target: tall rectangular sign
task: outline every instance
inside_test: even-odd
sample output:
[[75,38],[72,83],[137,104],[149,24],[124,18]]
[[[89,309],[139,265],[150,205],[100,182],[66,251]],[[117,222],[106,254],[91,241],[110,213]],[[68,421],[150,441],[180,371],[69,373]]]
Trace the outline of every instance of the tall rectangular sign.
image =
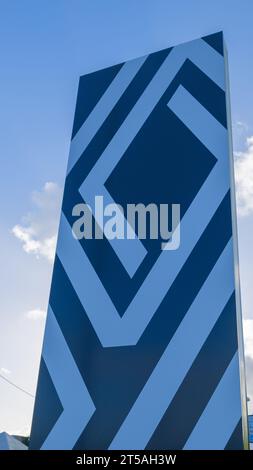
[[80,80],[63,202],[31,436],[31,449],[239,449],[245,447],[247,439],[243,360],[241,348],[241,320],[238,278],[235,270],[237,255],[227,75],[222,32],[82,76]]

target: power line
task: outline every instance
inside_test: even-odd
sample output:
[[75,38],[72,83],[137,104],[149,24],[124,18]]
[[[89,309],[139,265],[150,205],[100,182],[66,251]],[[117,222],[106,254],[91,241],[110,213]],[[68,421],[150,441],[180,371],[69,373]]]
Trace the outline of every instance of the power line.
[[29,392],[16,384],[11,381],[1,374],[0,373],[0,378],[2,379],[10,385],[14,387],[20,391],[33,398],[34,398],[34,395],[33,395]]

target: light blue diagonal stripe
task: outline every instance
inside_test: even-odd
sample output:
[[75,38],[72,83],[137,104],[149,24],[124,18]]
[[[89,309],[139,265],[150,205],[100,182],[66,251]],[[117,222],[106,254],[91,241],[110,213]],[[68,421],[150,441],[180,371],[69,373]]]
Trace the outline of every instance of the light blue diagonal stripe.
[[95,407],[77,366],[74,360],[59,326],[52,310],[49,305],[46,328],[45,341],[43,347],[43,357],[56,390],[63,407],[62,413],[48,435],[42,446],[42,450],[49,450],[53,449],[61,450],[72,449],[86,425],[95,411]]
[[[138,239],[132,228],[129,224],[126,218],[124,218],[124,230],[126,234],[132,232],[134,238],[130,239],[126,238],[120,239],[116,238],[108,240],[110,244],[120,260],[122,264],[125,268],[129,276],[132,278],[138,268],[144,259],[147,253],[147,251],[140,239]],[[103,196],[103,203],[104,207],[114,203],[112,198],[107,190],[104,185],[101,185],[98,191],[99,196]],[[86,196],[85,202],[88,203],[92,210],[94,216],[97,223],[103,232],[103,228],[101,225],[99,220],[95,217],[95,198],[91,197],[89,200]],[[82,197],[85,197],[84,193]]]
[[69,224],[64,214],[62,212],[59,231],[59,237],[57,253],[70,280],[99,338],[106,341],[108,335],[115,337],[120,336],[120,326],[121,318],[118,313],[106,290],[100,280],[88,258],[78,241],[74,238]]
[[70,150],[67,173],[69,173],[99,129],[114,107],[141,67],[146,60],[146,56],[129,61],[124,64],[118,73],[88,117],[72,140]]
[[224,61],[224,57],[220,54],[202,39],[198,41],[194,40],[191,42],[184,45],[190,49],[189,55],[189,59],[200,69],[223,90],[225,89],[225,78]]
[[238,354],[236,353],[224,374],[214,393],[197,423],[186,443],[184,449],[187,450],[224,450],[241,416],[241,403],[239,381],[239,375]]
[[[78,241],[73,238],[70,225],[62,215],[62,224],[59,233],[59,239],[57,253],[72,284],[103,346],[120,346],[136,344],[190,254],[225,195],[229,189],[228,160],[228,152],[226,142],[227,131],[216,121],[218,134],[223,128],[223,137],[220,142],[221,150],[217,147],[217,155],[215,155],[218,160],[210,174],[181,221],[181,247],[176,251],[162,251],[157,261],[147,276],[144,282],[125,312],[124,316],[120,318],[116,309],[85,253]],[[188,106],[193,106],[193,99],[195,107],[199,109],[199,115],[195,109],[191,122],[186,123],[197,131],[197,137],[207,144],[208,140],[206,136],[209,131],[209,117],[213,127],[213,116],[199,103],[192,97],[192,101],[187,99],[185,105],[182,100],[175,101],[174,112],[179,115],[184,123],[183,109],[185,109],[185,115],[189,116]],[[199,133],[197,127],[198,120],[203,118],[205,112],[206,128],[200,127]],[[89,289],[85,290],[85,279],[89,281]]]
[[168,106],[201,141],[201,143],[207,147],[209,151],[219,159],[227,158],[227,135],[223,126],[209,113],[207,111],[182,85],[180,85],[170,100]]
[[[183,64],[187,57],[191,58],[196,61],[198,66],[220,84],[222,82],[221,77],[224,76],[224,70],[221,68],[222,62],[221,56],[202,40],[198,41],[194,41],[188,45],[183,45],[176,48],[171,51],[134,106],[123,123],[106,148],[86,179],[78,190],[86,202],[93,208],[95,195],[104,195],[109,205],[114,202],[104,187],[105,182],[133,140],[156,105]],[[118,240],[114,239],[109,241],[115,252],[131,278],[134,275],[146,255],[146,250],[138,239],[130,240]],[[207,60],[210,56],[210,62]]]
[[199,352],[219,317],[234,289],[232,240],[230,240],[220,257],[192,304],[162,356],[115,437],[110,445],[110,449],[144,449],[155,430]]

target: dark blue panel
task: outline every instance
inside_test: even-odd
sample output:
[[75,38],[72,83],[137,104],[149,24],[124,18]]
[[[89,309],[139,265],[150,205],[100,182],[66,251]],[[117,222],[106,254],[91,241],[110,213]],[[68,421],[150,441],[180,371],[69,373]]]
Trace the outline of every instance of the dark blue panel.
[[72,135],[72,139],[80,128],[107,88],[113,80],[121,68],[122,64],[117,65],[98,71],[80,77],[74,121]]
[[225,450],[241,450],[243,447],[242,426],[242,419],[240,419],[231,437],[226,446]]
[[218,32],[211,35],[203,37],[204,40],[209,44],[218,52],[222,55],[224,54],[223,34],[222,32]]

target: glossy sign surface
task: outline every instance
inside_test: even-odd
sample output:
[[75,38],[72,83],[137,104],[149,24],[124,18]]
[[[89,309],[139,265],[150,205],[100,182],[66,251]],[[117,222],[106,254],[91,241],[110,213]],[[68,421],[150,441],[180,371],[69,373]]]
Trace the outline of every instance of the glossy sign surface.
[[[242,412],[238,350],[238,301],[236,308],[234,266],[235,260],[231,206],[231,172],[228,127],[226,71],[222,33],[219,33],[83,76],[80,79],[58,239],[31,435],[31,449],[243,449]],[[74,206],[85,202],[92,208],[96,194],[102,196],[107,205],[115,202],[125,208],[131,203],[180,204],[180,246],[174,250],[161,250],[161,239],[74,239],[72,232]]]

